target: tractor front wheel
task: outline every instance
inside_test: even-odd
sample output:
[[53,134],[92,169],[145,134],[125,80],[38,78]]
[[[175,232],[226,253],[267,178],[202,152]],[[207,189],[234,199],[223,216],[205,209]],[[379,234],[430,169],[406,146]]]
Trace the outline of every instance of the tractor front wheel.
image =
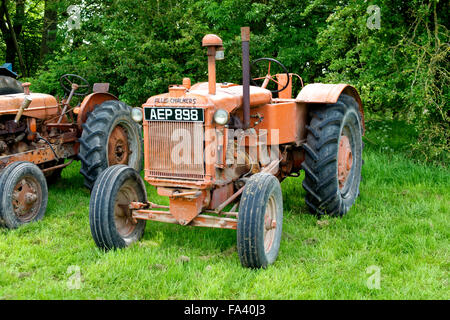
[[10,165],[1,173],[0,182],[0,223],[10,229],[15,229],[25,224],[32,222],[41,220],[44,216],[46,211],[48,198],[48,191],[45,177],[41,170],[34,164],[29,162],[17,162]]
[[269,265],[275,262],[278,255],[281,239],[283,215],[283,204],[281,188],[280,184],[277,178],[270,174],[264,173],[259,173],[251,177],[248,181],[246,185],[241,199],[238,220],[237,233],[237,244],[239,256],[242,266],[255,269],[260,268],[265,268]]
[[108,167],[115,165],[126,165],[134,169],[139,173],[142,169],[143,156],[142,143],[142,134],[141,127],[131,119],[131,107],[120,101],[107,101],[94,109],[83,126],[83,132],[81,138],[79,139],[80,145],[79,159],[81,160],[81,173],[85,179],[85,185],[88,189],[92,188],[98,176]]
[[92,235],[97,246],[102,249],[107,250],[122,248],[140,240],[144,233],[146,222],[145,220],[134,220],[129,206],[131,202],[146,202],[147,200],[145,185],[139,174],[132,168],[122,165],[116,165],[106,169],[100,176],[96,182],[92,191],[89,212],[90,227]]

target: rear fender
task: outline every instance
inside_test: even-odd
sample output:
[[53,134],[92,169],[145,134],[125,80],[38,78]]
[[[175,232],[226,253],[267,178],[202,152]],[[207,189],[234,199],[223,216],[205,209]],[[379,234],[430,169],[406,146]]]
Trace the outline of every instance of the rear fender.
[[296,102],[300,103],[313,104],[336,104],[341,94],[346,94],[353,97],[359,105],[359,109],[361,116],[363,128],[365,133],[365,126],[363,105],[360,96],[355,88],[347,84],[326,84],[317,83],[313,84],[310,84],[304,87],[296,98]]
[[91,112],[99,105],[101,105],[103,102],[113,100],[118,101],[118,98],[113,95],[109,93],[103,92],[95,92],[85,97],[79,108],[78,117],[78,126],[81,132],[82,128],[82,125],[87,121],[88,115]]

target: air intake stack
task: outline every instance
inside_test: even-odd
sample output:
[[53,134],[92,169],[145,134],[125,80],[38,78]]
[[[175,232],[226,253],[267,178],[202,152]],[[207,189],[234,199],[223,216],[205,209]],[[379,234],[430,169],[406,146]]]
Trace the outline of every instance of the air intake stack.
[[208,63],[208,74],[209,94],[216,95],[216,67],[215,62],[217,53],[223,51],[223,43],[221,38],[216,35],[212,34],[208,34],[203,38],[202,43],[202,47],[207,47]]

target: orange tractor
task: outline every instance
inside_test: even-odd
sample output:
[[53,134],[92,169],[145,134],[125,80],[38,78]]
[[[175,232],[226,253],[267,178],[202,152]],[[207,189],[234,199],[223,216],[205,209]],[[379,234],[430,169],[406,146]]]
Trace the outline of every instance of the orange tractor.
[[[81,172],[85,179],[85,184],[88,188],[92,187],[98,175],[110,165],[125,164],[140,172],[142,165],[142,127],[132,120],[132,109],[108,92],[109,84],[94,84],[92,94],[88,82],[79,76],[68,74],[61,77],[60,83],[66,94],[65,98],[60,101],[50,95],[30,92],[30,83],[21,83],[16,80],[16,75],[7,64],[0,68],[0,224],[9,228],[16,228],[23,224],[42,219],[46,210],[48,193],[47,182],[59,177],[64,168],[71,164],[74,159],[80,159],[82,163]],[[85,98],[75,107],[70,106],[75,96]]]
[[[276,260],[280,246],[283,218],[283,203],[280,182],[288,177],[299,177],[302,168],[306,175],[303,184],[306,194],[305,202],[311,212],[318,215],[326,214],[340,216],[347,213],[359,195],[362,163],[362,137],[364,133],[364,123],[361,99],[354,88],[345,84],[312,84],[304,86],[296,98],[292,98],[294,74],[289,73],[283,65],[275,59],[266,58],[255,60],[250,67],[249,52],[250,29],[242,28],[243,65],[243,84],[217,83],[215,63],[224,57],[221,39],[215,35],[206,35],[202,45],[207,48],[209,81],[192,85],[190,79],[185,78],[182,85],[171,86],[168,93],[151,97],[143,106],[145,180],[157,189],[158,195],[169,197],[169,206],[159,205],[148,201],[143,180],[135,170],[124,165],[112,166],[100,175],[91,193],[90,212],[91,233],[98,247],[106,250],[125,247],[139,240],[143,236],[146,220],[190,226],[236,229],[238,253],[242,266],[252,268],[264,268]],[[267,66],[264,74],[254,74],[263,63]],[[281,72],[271,75],[277,67]]]

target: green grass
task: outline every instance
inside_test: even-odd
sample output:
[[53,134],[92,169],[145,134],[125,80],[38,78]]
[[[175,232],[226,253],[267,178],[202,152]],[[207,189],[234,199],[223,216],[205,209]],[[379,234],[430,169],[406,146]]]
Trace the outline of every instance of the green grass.
[[[184,227],[159,223],[148,223],[144,239],[128,249],[104,253],[97,249],[90,234],[88,214],[89,192],[83,188],[78,163],[63,171],[63,178],[50,188],[48,211],[44,220],[13,231],[0,229],[0,299],[449,299],[449,254],[450,172],[448,167],[436,167],[421,165],[405,157],[404,146],[413,133],[404,123],[386,122],[369,122],[360,199],[343,219],[325,218],[320,221],[307,213],[300,178],[287,180],[282,184],[285,207],[284,232],[278,261],[266,270],[249,270],[241,267],[237,256],[235,231]],[[380,289],[368,289],[367,280],[371,275],[365,272],[370,265],[381,268]],[[75,273],[67,271],[70,266],[79,266],[82,280],[80,289],[69,289],[68,282]],[[150,185],[151,200],[160,201]],[[189,261],[182,262],[180,256],[189,256]]]

